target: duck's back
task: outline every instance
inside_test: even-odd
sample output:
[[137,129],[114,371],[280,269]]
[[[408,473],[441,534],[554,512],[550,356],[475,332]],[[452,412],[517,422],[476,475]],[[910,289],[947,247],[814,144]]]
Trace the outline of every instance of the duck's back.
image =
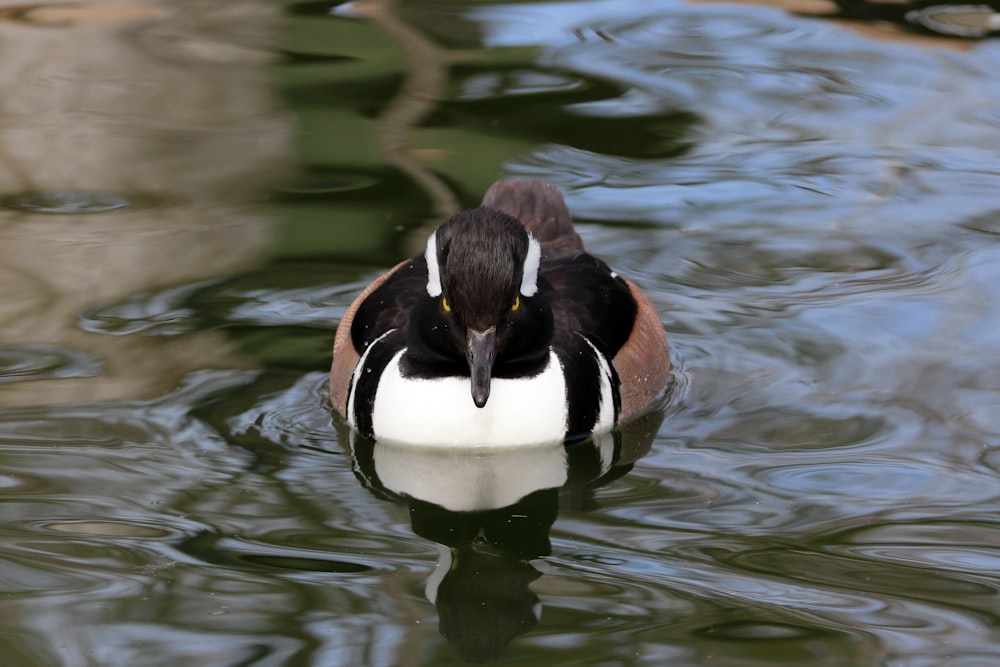
[[482,204],[517,218],[542,246],[542,274],[551,286],[553,294],[551,300],[557,331],[557,343],[575,352],[572,338],[579,334],[593,344],[610,363],[616,387],[616,414],[618,421],[635,415],[660,395],[669,381],[671,366],[665,332],[655,307],[633,282],[616,274],[601,260],[587,253],[581,238],[574,228],[570,212],[560,191],[548,183],[536,180],[497,182],[487,191]]
[[499,210],[519,220],[541,245],[544,260],[586,252],[582,240],[574,228],[570,212],[560,191],[548,183],[535,181],[504,181],[495,183],[487,192],[482,201],[482,206]]

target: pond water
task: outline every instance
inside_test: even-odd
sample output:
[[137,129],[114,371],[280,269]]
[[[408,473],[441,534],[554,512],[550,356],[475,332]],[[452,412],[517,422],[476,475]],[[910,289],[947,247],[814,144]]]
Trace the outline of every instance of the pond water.
[[[812,15],[829,8],[640,1],[355,3],[271,1],[132,0],[0,7],[0,118],[0,651],[3,667],[456,665],[474,662],[529,665],[976,667],[1000,664],[1000,79],[1000,42],[955,40]],[[671,341],[676,376],[661,408],[608,442],[534,449],[510,456],[395,449],[356,441],[332,420],[324,384],[335,326],[355,294],[373,277],[419,248],[428,229],[457,207],[472,206],[499,177],[542,177],[563,189],[588,247],[643,287],[659,310]]]

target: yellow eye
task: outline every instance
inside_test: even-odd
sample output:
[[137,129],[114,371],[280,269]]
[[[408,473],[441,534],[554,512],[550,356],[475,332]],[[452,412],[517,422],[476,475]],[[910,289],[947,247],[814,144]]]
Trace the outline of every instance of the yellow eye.
[[449,304],[448,303],[446,298],[442,297],[442,306],[445,312],[451,312],[451,308]]
[[520,305],[520,301],[519,296],[517,296],[511,308],[512,311],[517,311]]

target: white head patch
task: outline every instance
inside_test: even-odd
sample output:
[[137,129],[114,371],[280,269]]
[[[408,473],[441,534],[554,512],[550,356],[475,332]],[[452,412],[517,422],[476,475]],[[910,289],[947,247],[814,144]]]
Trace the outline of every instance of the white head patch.
[[529,243],[528,251],[524,262],[522,280],[520,291],[521,294],[527,297],[533,296],[538,292],[537,280],[541,254],[541,248],[539,242],[530,234],[528,235]]
[[428,280],[426,288],[429,296],[436,297],[442,294],[442,287],[436,247],[436,231],[429,236],[425,253],[428,275]]

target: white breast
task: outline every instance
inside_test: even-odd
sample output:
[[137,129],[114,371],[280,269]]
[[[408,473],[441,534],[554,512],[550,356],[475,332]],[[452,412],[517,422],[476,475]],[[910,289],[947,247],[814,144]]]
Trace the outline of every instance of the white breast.
[[489,400],[483,408],[477,408],[472,400],[470,379],[455,377],[428,379],[404,377],[399,368],[404,350],[394,356],[380,378],[373,408],[373,429],[376,439],[435,446],[508,446],[560,441],[565,437],[568,415],[564,374],[557,356],[550,350],[548,363],[541,373],[529,379],[492,379]]

